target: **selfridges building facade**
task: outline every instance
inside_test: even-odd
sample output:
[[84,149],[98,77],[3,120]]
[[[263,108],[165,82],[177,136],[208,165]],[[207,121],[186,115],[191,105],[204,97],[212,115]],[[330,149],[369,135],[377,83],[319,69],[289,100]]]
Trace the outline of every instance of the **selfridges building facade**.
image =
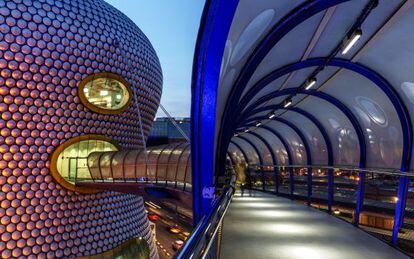
[[[78,188],[74,183],[77,178],[88,178],[84,164],[89,153],[96,151],[108,151],[141,148],[153,121],[160,100],[162,88],[162,73],[156,53],[147,38],[131,20],[110,5],[100,0],[0,0],[0,157],[0,204],[0,258],[28,257],[39,258],[72,257],[98,254],[111,249],[136,236],[141,236],[147,240],[151,249],[151,257],[158,257],[141,197],[113,192]],[[75,151],[84,155],[73,155]]]

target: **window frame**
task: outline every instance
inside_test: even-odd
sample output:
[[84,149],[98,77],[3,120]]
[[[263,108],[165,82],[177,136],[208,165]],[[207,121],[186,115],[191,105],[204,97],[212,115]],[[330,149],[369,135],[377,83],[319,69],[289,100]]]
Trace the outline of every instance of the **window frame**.
[[[116,74],[108,72],[98,72],[100,73],[95,73],[88,76],[83,79],[80,84],[78,88],[78,95],[82,104],[89,109],[94,112],[102,114],[119,114],[126,110],[130,105],[132,101],[133,94],[130,83],[129,83],[124,79],[120,76]],[[87,84],[92,81],[100,78],[108,78],[116,80],[123,84],[127,90],[129,95],[127,102],[121,107],[117,109],[108,109],[102,108],[90,102],[85,95],[84,90]]]
[[50,160],[50,172],[54,180],[60,185],[66,189],[77,192],[85,194],[92,194],[97,193],[103,191],[94,188],[86,187],[79,187],[63,178],[59,171],[57,167],[57,162],[60,154],[67,148],[72,145],[82,141],[89,140],[96,140],[108,142],[114,145],[119,151],[121,148],[117,141],[105,136],[96,134],[86,134],[88,135],[83,135],[71,138],[67,140],[63,143],[58,146],[52,153]]

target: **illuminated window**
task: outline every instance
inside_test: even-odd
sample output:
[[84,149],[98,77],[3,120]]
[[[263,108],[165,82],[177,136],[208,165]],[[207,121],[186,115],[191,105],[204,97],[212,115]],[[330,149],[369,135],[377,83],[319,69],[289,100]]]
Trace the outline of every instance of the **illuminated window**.
[[79,87],[79,96],[84,105],[93,111],[106,114],[116,114],[121,112],[127,108],[131,99],[131,91],[127,82],[118,75],[110,73],[99,73],[87,77],[82,81]]
[[75,186],[75,182],[78,181],[92,180],[87,164],[88,155],[94,152],[117,151],[118,149],[115,143],[105,137],[96,135],[83,135],[83,136],[74,138],[67,141],[57,148],[52,155],[51,166],[52,175],[60,184],[69,189],[79,191]]

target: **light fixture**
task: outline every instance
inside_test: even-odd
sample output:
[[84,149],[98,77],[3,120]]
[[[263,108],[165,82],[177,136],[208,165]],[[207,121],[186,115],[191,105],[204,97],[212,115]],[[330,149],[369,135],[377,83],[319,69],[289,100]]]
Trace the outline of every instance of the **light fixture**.
[[236,137],[240,134],[236,133],[232,136]]
[[246,133],[250,131],[251,130],[247,129],[243,131]]
[[100,92],[100,96],[105,96],[109,94],[110,93],[106,90],[101,90]]
[[120,94],[117,94],[116,97],[116,99],[120,100],[122,97]]
[[89,91],[89,89],[88,88],[84,88],[83,91],[84,93],[88,93]]
[[256,127],[260,127],[262,124],[260,121],[256,123]]
[[275,117],[277,115],[273,112],[271,113],[270,113],[268,118],[271,119]]
[[316,84],[317,81],[316,78],[313,77],[313,78],[308,79],[305,84],[305,90],[309,90],[312,86]]
[[284,101],[284,108],[286,108],[292,104],[292,100],[290,99],[288,99]]
[[357,29],[352,33],[350,37],[348,37],[344,43],[342,53],[340,54],[344,55],[351,49],[360,38],[362,35],[362,31],[361,29]]

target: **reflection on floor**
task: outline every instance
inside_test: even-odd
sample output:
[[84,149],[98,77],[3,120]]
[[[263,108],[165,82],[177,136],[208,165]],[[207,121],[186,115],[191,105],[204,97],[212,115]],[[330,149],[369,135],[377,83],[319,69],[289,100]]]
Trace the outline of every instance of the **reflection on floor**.
[[252,191],[250,196],[249,191],[245,191],[243,198],[238,191],[224,219],[223,236],[221,246],[221,258],[287,258],[291,259],[298,258],[327,258],[331,259],[342,258],[346,259],[353,258],[408,258],[407,256],[352,225],[318,210],[299,204],[291,200],[260,192]]

